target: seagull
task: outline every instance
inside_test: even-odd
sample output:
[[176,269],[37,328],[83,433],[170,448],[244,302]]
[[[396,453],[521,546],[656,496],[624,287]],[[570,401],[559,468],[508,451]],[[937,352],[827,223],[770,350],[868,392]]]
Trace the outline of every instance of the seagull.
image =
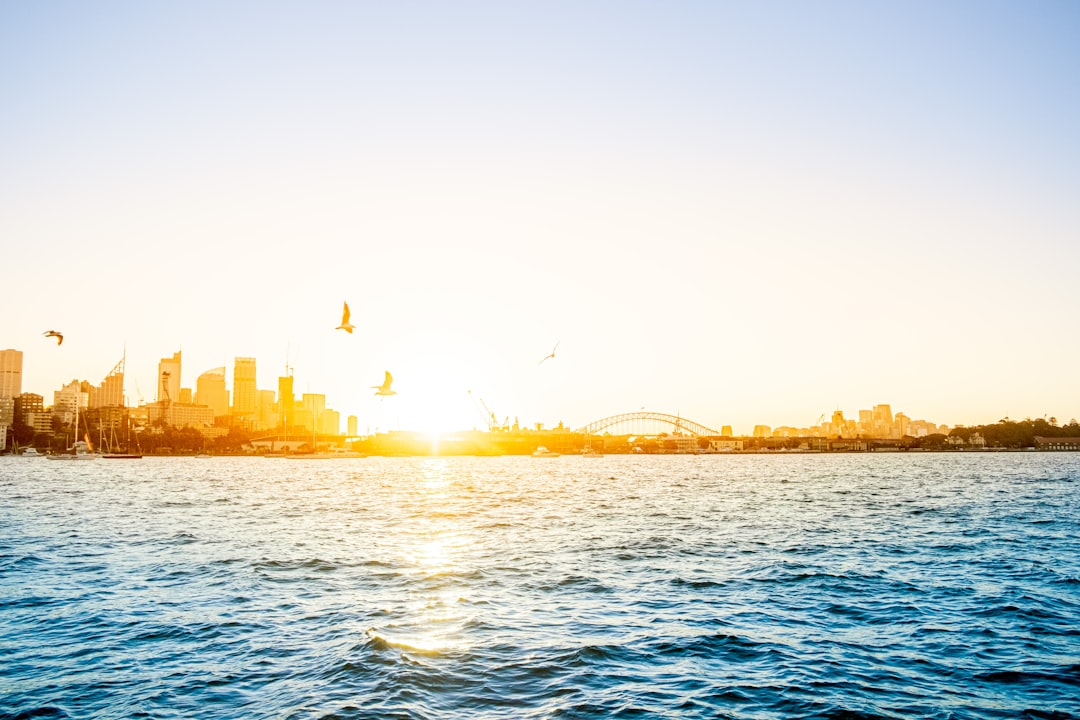
[[548,359],[553,359],[555,356],[555,351],[561,341],[557,341],[551,353],[543,358],[538,364],[541,364]]
[[53,330],[49,330],[42,334],[46,337],[55,337],[57,340],[57,345],[62,344],[63,340],[63,336],[60,332]]
[[350,323],[350,310],[346,301],[344,305],[341,325],[334,329],[341,329],[351,334],[355,326]]
[[385,371],[385,378],[383,384],[380,386],[372,386],[376,391],[375,395],[382,396],[391,396],[396,394],[396,391],[391,389],[391,385],[393,378],[389,371]]

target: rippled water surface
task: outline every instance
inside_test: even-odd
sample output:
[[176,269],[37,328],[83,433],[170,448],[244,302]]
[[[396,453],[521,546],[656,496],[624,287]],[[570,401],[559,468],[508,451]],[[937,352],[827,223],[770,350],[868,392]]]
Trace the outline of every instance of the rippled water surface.
[[1080,716],[1080,454],[1000,454],[401,459],[294,461],[251,458],[173,459],[71,463],[0,457],[0,717],[85,718],[788,718],[1067,718]]

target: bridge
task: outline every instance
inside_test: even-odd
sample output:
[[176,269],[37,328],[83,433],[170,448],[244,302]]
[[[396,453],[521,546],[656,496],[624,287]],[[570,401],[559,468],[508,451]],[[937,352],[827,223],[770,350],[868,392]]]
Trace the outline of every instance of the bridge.
[[698,436],[720,436],[719,432],[701,424],[676,415],[655,412],[641,411],[607,417],[593,422],[581,428],[581,432],[592,434],[609,433],[616,435],[657,435],[662,433],[683,434]]

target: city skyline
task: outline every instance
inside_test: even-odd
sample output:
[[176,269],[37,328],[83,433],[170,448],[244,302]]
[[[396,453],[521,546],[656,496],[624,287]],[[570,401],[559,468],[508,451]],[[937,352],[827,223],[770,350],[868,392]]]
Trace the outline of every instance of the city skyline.
[[[476,414],[471,424],[454,427],[372,427],[369,419],[338,411],[329,406],[326,393],[306,392],[301,394],[302,402],[295,399],[292,374],[276,377],[276,391],[258,387],[256,376],[258,365],[256,358],[235,357],[230,385],[227,364],[198,374],[194,387],[184,387],[182,350],[158,360],[159,391],[151,399],[140,395],[138,404],[131,402],[127,393],[125,373],[126,355],[102,380],[100,386],[85,378],[76,378],[53,391],[53,403],[45,402],[43,407],[74,402],[70,399],[58,400],[62,395],[79,392],[77,384],[81,383],[89,387],[85,406],[90,408],[122,405],[133,408],[165,404],[204,409],[172,424],[213,425],[217,418],[229,417],[225,425],[237,423],[266,431],[286,423],[282,407],[303,406],[301,418],[292,418],[294,424],[308,426],[319,423],[320,432],[339,433],[344,419],[366,429],[364,433],[352,432],[347,434],[368,434],[378,431],[402,430],[447,433],[485,427],[490,424],[552,427],[565,425],[563,419],[520,423],[517,416],[496,417],[481,397],[468,397]],[[859,409],[856,416],[846,417],[839,407],[829,413],[822,413],[813,423],[802,425],[755,423],[752,428],[739,428],[727,423],[715,423],[712,427],[721,435],[747,437],[862,436],[879,437],[924,436],[938,432],[948,433],[950,424],[910,417],[901,411],[893,413],[891,405],[878,403],[870,409]],[[49,394],[22,388],[22,352],[16,349],[0,350],[0,398],[13,398],[23,393],[33,393],[47,399]],[[566,427],[576,429],[620,411],[595,417],[579,423],[566,423]],[[284,396],[289,398],[287,406],[280,405]],[[163,409],[156,417],[165,417]],[[237,377],[241,391],[237,393]]]
[[[373,418],[372,427],[465,428],[478,422],[469,391],[503,417],[572,425],[643,406],[742,429],[764,422],[802,427],[831,410],[873,407],[882,397],[948,424],[977,425],[1008,417],[1080,416],[1080,385],[1040,365],[1066,365],[1080,355],[1073,274],[1080,263],[1080,135],[1080,8],[1071,3],[983,4],[728,3],[420,6],[319,3],[297,7],[198,2],[175,5],[0,4],[0,150],[0,205],[5,307],[0,344],[26,352],[27,387],[56,389],[77,375],[105,376],[126,346],[129,376],[147,398],[156,394],[156,360],[182,350],[187,368],[231,368],[232,357],[259,357],[257,388],[272,389],[288,363],[299,393],[318,389],[345,415]],[[389,369],[399,395],[379,402],[370,389]],[[338,332],[343,301],[350,305],[353,333]]]

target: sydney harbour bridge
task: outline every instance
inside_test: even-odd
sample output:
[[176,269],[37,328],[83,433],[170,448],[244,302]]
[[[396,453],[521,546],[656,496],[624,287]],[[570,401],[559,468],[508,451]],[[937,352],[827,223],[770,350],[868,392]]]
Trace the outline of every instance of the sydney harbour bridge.
[[664,434],[675,434],[701,436],[720,436],[719,432],[701,424],[677,415],[647,411],[640,411],[606,417],[592,422],[578,430],[587,434],[637,435],[650,436]]

